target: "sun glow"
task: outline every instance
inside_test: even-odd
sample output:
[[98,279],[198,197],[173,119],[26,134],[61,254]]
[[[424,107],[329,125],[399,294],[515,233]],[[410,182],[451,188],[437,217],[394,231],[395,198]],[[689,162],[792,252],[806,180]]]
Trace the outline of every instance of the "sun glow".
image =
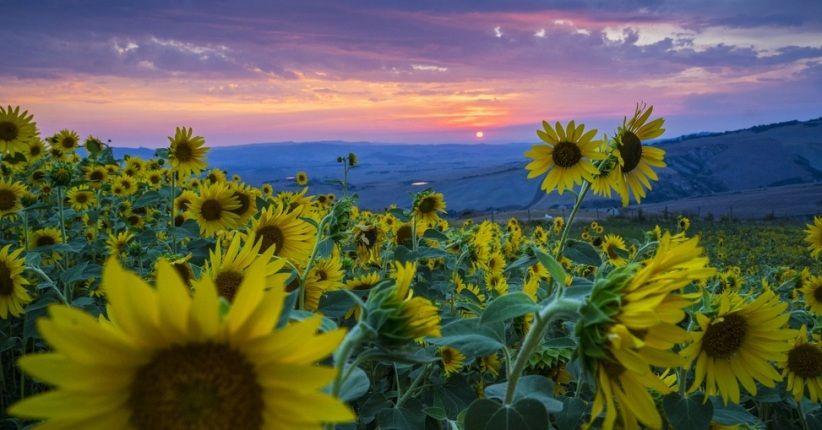
[[484,132],[482,131],[478,131],[475,133],[475,137],[479,139],[482,139],[484,136]]

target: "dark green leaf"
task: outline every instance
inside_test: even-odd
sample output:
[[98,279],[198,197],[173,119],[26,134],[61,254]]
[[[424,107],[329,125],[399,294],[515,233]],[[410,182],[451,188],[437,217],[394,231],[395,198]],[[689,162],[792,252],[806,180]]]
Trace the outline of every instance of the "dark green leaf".
[[540,306],[535,303],[525,294],[521,292],[514,292],[498,298],[491,302],[481,316],[481,323],[484,324],[509,320],[527,314],[539,311]]
[[[514,396],[515,401],[523,399],[532,399],[540,402],[547,411],[552,412],[557,412],[562,410],[563,404],[551,396],[553,392],[553,382],[542,376],[538,375],[527,375],[520,378],[515,391]],[[486,386],[485,393],[488,398],[493,398],[503,400],[507,389],[507,382]]]
[[488,399],[478,399],[471,403],[471,404],[466,411],[464,421],[464,426],[465,430],[485,430],[492,416],[503,407],[501,403]]
[[565,270],[559,262],[552,256],[548,254],[538,247],[531,247],[540,263],[548,270],[551,275],[554,282],[560,285],[564,285],[566,274]]
[[563,253],[564,256],[577,263],[593,266],[599,266],[602,262],[599,253],[590,243],[576,240],[568,240]]
[[450,345],[459,350],[464,354],[468,356],[485,356],[493,353],[504,347],[499,338],[500,335],[493,325],[479,325],[479,319],[471,319],[457,320],[442,327],[442,337],[438,338],[432,338],[429,340],[432,344],[441,346]]
[[351,373],[340,388],[340,393],[339,398],[346,402],[350,402],[358,399],[368,392],[370,385],[369,379],[366,373],[361,368],[357,367],[350,371]]
[[684,398],[677,393],[673,393],[663,397],[663,408],[670,424],[674,430],[691,430],[708,429],[713,415],[713,406],[711,402],[705,402],[703,393],[699,393],[689,397]]

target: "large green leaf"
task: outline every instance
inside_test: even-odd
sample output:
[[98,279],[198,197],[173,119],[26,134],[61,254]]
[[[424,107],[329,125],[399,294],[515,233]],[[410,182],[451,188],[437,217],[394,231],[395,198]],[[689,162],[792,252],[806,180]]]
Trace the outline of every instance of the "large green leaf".
[[593,247],[590,243],[576,240],[568,240],[565,246],[563,253],[564,256],[577,263],[593,266],[598,266],[602,264],[599,252]]
[[676,393],[663,397],[663,408],[670,424],[674,430],[691,430],[708,429],[713,415],[713,407],[712,403],[704,401],[704,395],[700,393],[686,398]]
[[525,294],[521,292],[514,292],[498,298],[491,302],[481,316],[481,323],[485,324],[490,323],[509,320],[523,315],[539,311],[540,306],[535,303]]
[[457,320],[442,327],[442,337],[429,339],[430,343],[441,346],[448,345],[458,349],[464,354],[468,356],[484,356],[489,355],[503,348],[502,337],[500,327],[495,327],[497,324],[502,327],[502,323],[492,324],[480,324],[478,318],[471,319]]
[[339,398],[347,402],[353,401],[358,399],[368,392],[370,385],[369,379],[365,371],[358,367],[351,369],[351,373],[340,388]]
[[532,399],[522,399],[509,406],[505,406],[495,401],[488,399],[477,399],[466,411],[464,423],[465,430],[543,430],[550,427],[548,413],[539,401]]
[[[529,399],[539,401],[548,412],[558,412],[562,410],[563,404],[551,396],[553,392],[553,382],[545,377],[538,375],[527,375],[521,377],[517,385],[514,395],[514,401]],[[503,400],[507,389],[507,382],[487,386],[485,390],[486,397]]]
[[563,285],[566,277],[566,272],[562,265],[552,256],[537,247],[531,247],[540,263],[547,269],[556,283]]

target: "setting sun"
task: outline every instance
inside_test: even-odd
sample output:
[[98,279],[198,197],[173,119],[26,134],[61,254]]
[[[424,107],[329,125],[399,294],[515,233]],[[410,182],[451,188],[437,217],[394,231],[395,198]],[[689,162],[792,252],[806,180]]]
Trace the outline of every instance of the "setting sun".
[[480,139],[484,137],[484,132],[482,131],[477,131],[475,134],[476,138],[480,138]]

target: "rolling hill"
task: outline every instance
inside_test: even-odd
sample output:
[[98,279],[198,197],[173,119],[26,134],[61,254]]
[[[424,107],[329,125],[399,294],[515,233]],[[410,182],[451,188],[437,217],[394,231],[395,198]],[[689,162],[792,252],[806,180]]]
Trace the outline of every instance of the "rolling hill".
[[[356,152],[362,164],[350,173],[351,191],[359,194],[362,207],[380,209],[392,203],[407,204],[410,193],[429,187],[444,192],[451,212],[559,208],[568,207],[574,195],[545,195],[539,191],[538,180],[527,180],[524,169],[526,158],[523,153],[531,143],[444,145],[403,145],[366,142],[319,142],[305,143],[283,142],[212,148],[209,154],[209,164],[240,175],[251,184],[271,183],[278,190],[297,190],[290,178],[297,170],[305,170],[311,178],[310,188],[313,193],[340,192],[340,186],[332,182],[342,176],[341,167],[336,161],[336,156]],[[665,149],[668,167],[659,171],[660,179],[646,200],[650,209],[660,204],[701,196],[714,196],[721,200],[723,195],[756,193],[764,188],[773,189],[801,184],[815,184],[822,187],[822,117],[814,120],[779,123],[720,133],[703,133],[659,141],[655,144]],[[587,205],[593,207],[615,207],[617,201],[592,198]],[[805,201],[803,210],[822,211],[822,201]],[[152,150],[117,148],[118,155],[125,153],[150,155]],[[778,200],[783,193],[772,191],[771,196]],[[809,193],[808,198],[817,198],[819,193]],[[798,193],[784,193],[795,198]]]

